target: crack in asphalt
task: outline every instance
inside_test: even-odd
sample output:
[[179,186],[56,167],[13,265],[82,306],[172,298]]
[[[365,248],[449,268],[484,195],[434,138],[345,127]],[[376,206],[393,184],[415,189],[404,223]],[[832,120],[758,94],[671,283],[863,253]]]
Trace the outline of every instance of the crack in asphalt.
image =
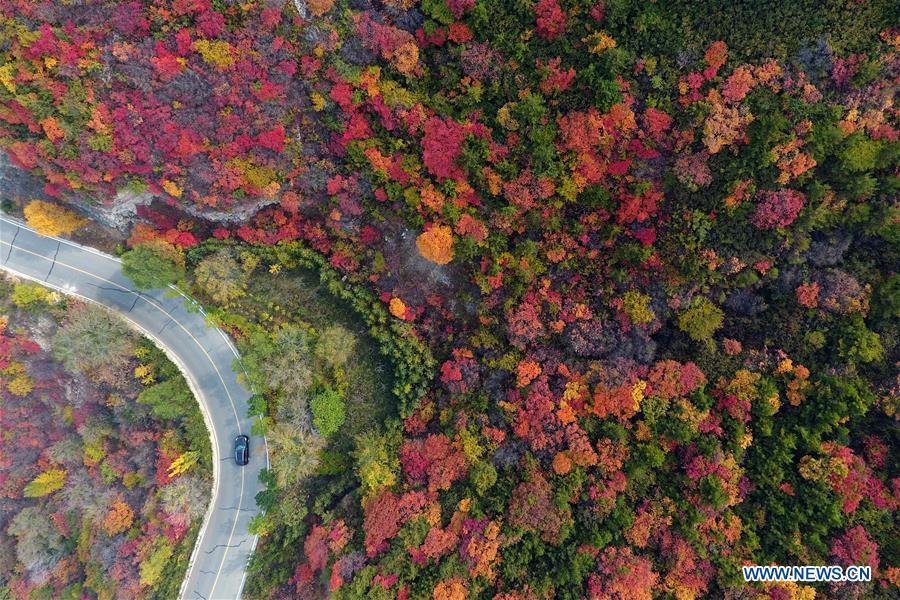
[[58,241],[52,260],[51,266],[44,280],[46,282],[48,281],[55,267],[57,257],[62,243]]
[[240,512],[252,512],[256,509],[248,508],[240,508],[233,506],[229,507],[220,507],[219,510],[236,510]]
[[[138,301],[147,298],[145,294],[139,290],[112,287],[94,284],[89,282],[86,283],[97,289],[107,291],[112,291],[124,294],[133,294],[135,297],[133,302],[130,308],[126,311],[130,313],[134,310]],[[161,334],[167,327],[176,321],[170,317],[166,323],[161,327],[157,333],[157,335]]]
[[173,319],[169,318],[169,320],[161,327],[157,333],[157,335],[160,335],[170,324],[174,322]]
[[87,281],[87,285],[103,290],[129,294],[135,294],[140,296],[140,292],[136,290],[126,289],[128,288],[113,287],[102,285],[95,284]]
[[[129,294],[134,295],[134,300],[131,306],[127,310],[128,314],[132,312],[136,306],[137,302],[145,297],[145,296],[140,290],[124,289],[117,287],[113,287],[102,285],[98,285],[87,281],[86,284],[99,290],[115,292],[123,294]],[[161,333],[162,331],[171,322],[171,318],[162,329],[157,333]]]
[[141,292],[136,290],[126,289],[121,288],[95,284],[89,281],[85,284],[100,290],[116,292],[126,294],[135,294],[139,300],[142,296]]
[[201,594],[196,590],[194,590],[194,593],[195,595],[203,600],[208,600],[206,596],[204,596]]
[[9,246],[9,250],[5,259],[3,263],[8,263],[11,253],[15,246],[15,242],[18,234],[22,228],[16,227],[14,235],[12,240]]
[[245,538],[238,543],[229,545],[227,544],[218,544],[211,549],[205,552],[207,555],[212,553],[216,550],[221,547],[230,548],[238,548],[248,540]]

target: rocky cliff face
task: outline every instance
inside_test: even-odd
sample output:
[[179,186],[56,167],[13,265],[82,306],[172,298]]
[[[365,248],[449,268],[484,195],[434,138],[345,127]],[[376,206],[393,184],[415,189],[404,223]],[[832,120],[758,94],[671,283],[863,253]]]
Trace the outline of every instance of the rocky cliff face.
[[[137,207],[150,204],[160,197],[148,191],[140,192],[123,188],[112,199],[100,199],[83,193],[63,199],[72,207],[102,226],[114,229],[126,236],[137,219]],[[48,199],[43,190],[44,180],[12,164],[4,152],[0,152],[0,200],[19,201],[23,204],[32,199]],[[262,198],[256,201],[240,205],[230,212],[218,211],[207,207],[191,206],[182,208],[187,215],[216,224],[226,224],[231,225],[247,221],[262,208],[278,201]]]
[[[128,190],[122,190],[110,201],[103,201],[86,194],[81,194],[77,197],[62,198],[72,207],[99,224],[116,230],[123,234],[127,234],[137,217],[136,212],[137,206],[150,203],[156,196],[147,192],[138,193]],[[18,201],[23,205],[32,199],[49,199],[43,190],[44,180],[12,164],[5,153],[0,152],[0,200]]]
[[14,200],[18,198],[26,199],[35,198],[44,198],[43,187],[43,181],[33,176],[27,172],[12,165],[4,152],[0,151],[0,200]]
[[226,225],[232,225],[244,223],[248,221],[258,212],[263,208],[270,205],[279,203],[276,199],[261,198],[254,201],[243,200],[243,204],[237,205],[228,212],[216,210],[209,207],[193,205],[184,207],[181,207],[186,214],[212,223]]
[[78,208],[93,220],[127,234],[137,219],[137,206],[148,205],[157,197],[149,192],[136,192],[128,190],[123,190],[118,192],[113,201],[102,203],[79,203]]

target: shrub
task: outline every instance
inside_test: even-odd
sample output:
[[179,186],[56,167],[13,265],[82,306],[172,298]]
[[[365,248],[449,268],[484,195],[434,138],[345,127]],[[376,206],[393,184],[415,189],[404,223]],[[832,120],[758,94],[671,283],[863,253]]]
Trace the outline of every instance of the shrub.
[[709,342],[715,332],[723,325],[724,315],[721,310],[705,297],[699,297],[692,302],[691,307],[678,316],[678,328],[687,334],[692,340],[700,342]]
[[184,258],[180,250],[169,244],[157,240],[136,246],[122,256],[124,274],[130,278],[138,288],[145,289],[162,288],[182,279],[185,275]]
[[103,309],[87,305],[80,305],[75,309],[70,311],[68,320],[53,338],[53,355],[69,370],[94,374],[121,366],[131,356],[134,346],[133,337],[129,329],[120,321]]
[[13,292],[10,298],[17,307],[25,309],[33,309],[38,308],[49,303],[52,297],[53,291],[36,284],[26,282],[16,284]]
[[450,227],[438,226],[431,228],[419,235],[416,241],[416,245],[423,257],[431,261],[440,265],[447,264],[452,260],[454,255],[453,248],[453,239]]
[[88,222],[74,213],[58,205],[49,202],[38,200],[33,200],[24,208],[24,214],[27,224],[42,235],[55,236],[68,235]]
[[769,191],[761,195],[761,200],[757,205],[751,217],[751,222],[760,229],[771,229],[789,226],[795,219],[804,205],[805,197],[802,193],[792,190],[786,189],[777,191]]
[[332,325],[323,330],[320,335],[315,347],[315,356],[327,364],[332,367],[339,367],[345,364],[353,352],[356,345],[356,339],[354,335],[345,328],[339,325]]
[[337,431],[345,421],[345,407],[343,399],[337,391],[329,387],[327,387],[315,395],[310,403],[310,407],[313,417],[313,424],[322,436],[328,437]]
[[244,295],[247,279],[247,275],[242,267],[235,258],[233,250],[229,248],[223,248],[204,258],[198,263],[194,270],[194,276],[198,285],[217,303],[226,304]]

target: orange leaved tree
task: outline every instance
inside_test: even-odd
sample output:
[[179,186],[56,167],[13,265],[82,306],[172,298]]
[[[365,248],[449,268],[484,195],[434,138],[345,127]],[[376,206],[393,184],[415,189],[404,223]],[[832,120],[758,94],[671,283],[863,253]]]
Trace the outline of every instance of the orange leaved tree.
[[418,236],[416,243],[418,249],[422,256],[431,261],[441,265],[449,263],[452,259],[454,255],[452,230],[446,226],[434,226],[429,229]]

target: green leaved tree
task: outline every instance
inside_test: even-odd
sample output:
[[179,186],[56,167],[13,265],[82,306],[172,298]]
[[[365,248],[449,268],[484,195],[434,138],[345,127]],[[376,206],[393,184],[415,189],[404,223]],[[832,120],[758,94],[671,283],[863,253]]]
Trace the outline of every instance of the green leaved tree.
[[163,288],[184,278],[185,274],[185,266],[183,252],[174,246],[160,240],[156,240],[137,245],[122,256],[123,265],[122,270],[134,283],[137,287],[142,289]]

